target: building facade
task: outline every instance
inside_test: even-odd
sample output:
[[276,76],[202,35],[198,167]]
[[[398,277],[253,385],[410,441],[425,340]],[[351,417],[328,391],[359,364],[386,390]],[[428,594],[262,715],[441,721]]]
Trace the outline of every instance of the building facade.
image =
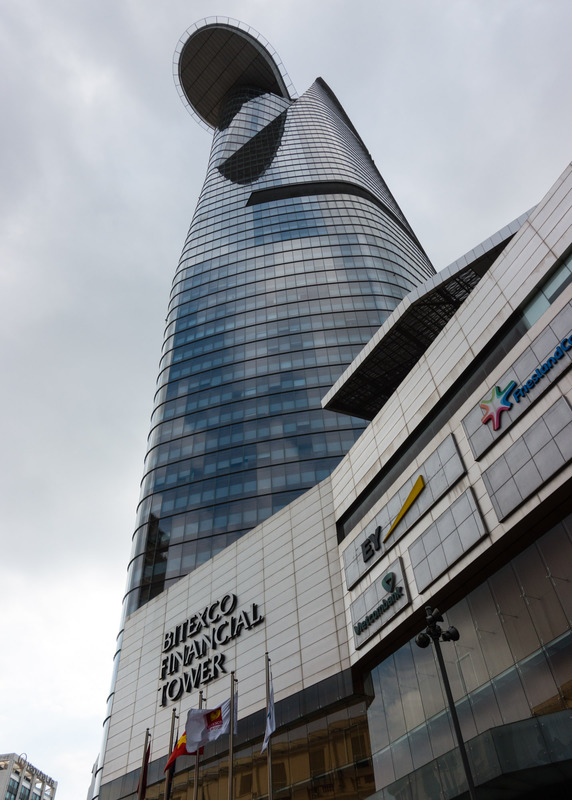
[[[467,787],[433,647],[418,648],[414,639],[426,626],[426,607],[438,607],[461,638],[441,645],[479,798],[530,798],[545,790],[555,799],[567,797],[572,779],[572,338],[572,169],[570,165],[536,207],[447,268],[410,289],[348,366],[322,393],[323,412],[365,420],[363,432],[331,473],[143,603],[134,603],[125,618],[94,798],[122,800],[136,796],[145,730],[152,731],[148,800],[163,798],[173,708],[182,722],[202,692],[209,709],[228,698],[231,670],[238,680],[238,731],[234,743],[232,796],[237,800],[267,797],[267,758],[261,751],[265,723],[265,652],[271,657],[277,728],[271,740],[273,798],[366,798],[407,800],[467,797]],[[172,798],[192,798],[197,780],[199,797],[219,800],[228,796],[229,757],[227,736],[206,747],[196,776],[192,757],[178,758]],[[308,106],[333,104],[331,93],[319,82],[308,92]],[[331,137],[355,135],[336,104],[330,107],[347,128],[332,126]],[[384,238],[388,218],[403,232],[397,210],[377,217]],[[215,157],[208,168],[217,182],[220,163]],[[265,200],[281,203],[280,186]],[[258,180],[270,179],[272,164]],[[208,120],[208,108],[195,111]]]
[[279,61],[251,30],[217,20],[196,26],[181,40],[177,73],[181,94],[197,119],[214,131],[207,173],[173,284],[135,532],[127,601],[128,614],[161,592],[327,476],[363,430],[364,420],[321,410],[321,398],[400,301],[435,272],[356,132],[329,87],[320,79],[297,100]]
[[42,772],[28,761],[26,754],[8,753],[10,754],[0,754],[0,797],[4,800],[54,800],[56,793],[58,782]]

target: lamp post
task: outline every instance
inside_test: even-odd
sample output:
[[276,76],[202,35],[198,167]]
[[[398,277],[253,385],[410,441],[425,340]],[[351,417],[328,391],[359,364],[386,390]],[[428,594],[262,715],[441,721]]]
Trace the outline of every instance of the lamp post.
[[444,632],[438,623],[443,621],[443,617],[437,609],[432,609],[428,604],[425,608],[427,626],[425,631],[418,634],[415,639],[417,645],[422,648],[428,647],[433,642],[439,665],[459,749],[468,787],[470,800],[476,800],[476,793],[467,753],[462,735],[459,721],[439,641],[458,641],[460,637],[458,630],[451,626]]

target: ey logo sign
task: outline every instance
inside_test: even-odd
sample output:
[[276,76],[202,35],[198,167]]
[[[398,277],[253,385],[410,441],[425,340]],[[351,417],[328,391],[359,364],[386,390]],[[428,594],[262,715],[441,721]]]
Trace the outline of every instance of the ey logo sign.
[[361,545],[363,560],[366,564],[375,554],[381,550],[381,545],[386,542],[397,526],[426,485],[423,478],[420,474],[417,479],[406,500],[391,526],[382,541],[381,538],[382,530],[381,526],[377,526],[374,532],[368,536]]

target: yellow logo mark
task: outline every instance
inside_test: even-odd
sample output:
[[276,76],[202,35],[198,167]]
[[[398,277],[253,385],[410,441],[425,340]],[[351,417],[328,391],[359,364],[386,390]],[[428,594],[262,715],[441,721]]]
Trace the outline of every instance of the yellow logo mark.
[[382,542],[385,543],[391,534],[405,515],[411,506],[424,488],[425,484],[421,474],[417,479],[405,502],[388,532]]

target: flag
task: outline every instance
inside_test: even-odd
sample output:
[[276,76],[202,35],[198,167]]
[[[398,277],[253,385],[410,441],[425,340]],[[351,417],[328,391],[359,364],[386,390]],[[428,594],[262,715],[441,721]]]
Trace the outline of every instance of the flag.
[[[137,788],[137,799],[145,800],[147,787],[148,767],[150,756],[150,741],[145,750],[142,768],[141,770]],[[146,739],[148,738],[148,734],[146,732]]]
[[230,699],[223,702],[219,707],[212,709],[191,709],[188,713],[185,727],[187,752],[190,750],[195,750],[210,741],[213,741],[223,734],[230,732]]
[[265,734],[261,752],[265,751],[268,745],[270,737],[276,729],[274,697],[272,678],[270,674],[269,681],[269,696],[267,702],[267,706],[266,723]]
[[[165,800],[170,800],[172,791],[173,781],[174,776],[175,772],[175,766],[174,761],[167,773],[167,777],[165,785]],[[165,772],[168,770],[165,768]]]
[[183,733],[169,757],[166,765],[164,771],[165,772],[173,765],[175,761],[179,756],[187,754],[186,743],[186,735],[187,734]]

